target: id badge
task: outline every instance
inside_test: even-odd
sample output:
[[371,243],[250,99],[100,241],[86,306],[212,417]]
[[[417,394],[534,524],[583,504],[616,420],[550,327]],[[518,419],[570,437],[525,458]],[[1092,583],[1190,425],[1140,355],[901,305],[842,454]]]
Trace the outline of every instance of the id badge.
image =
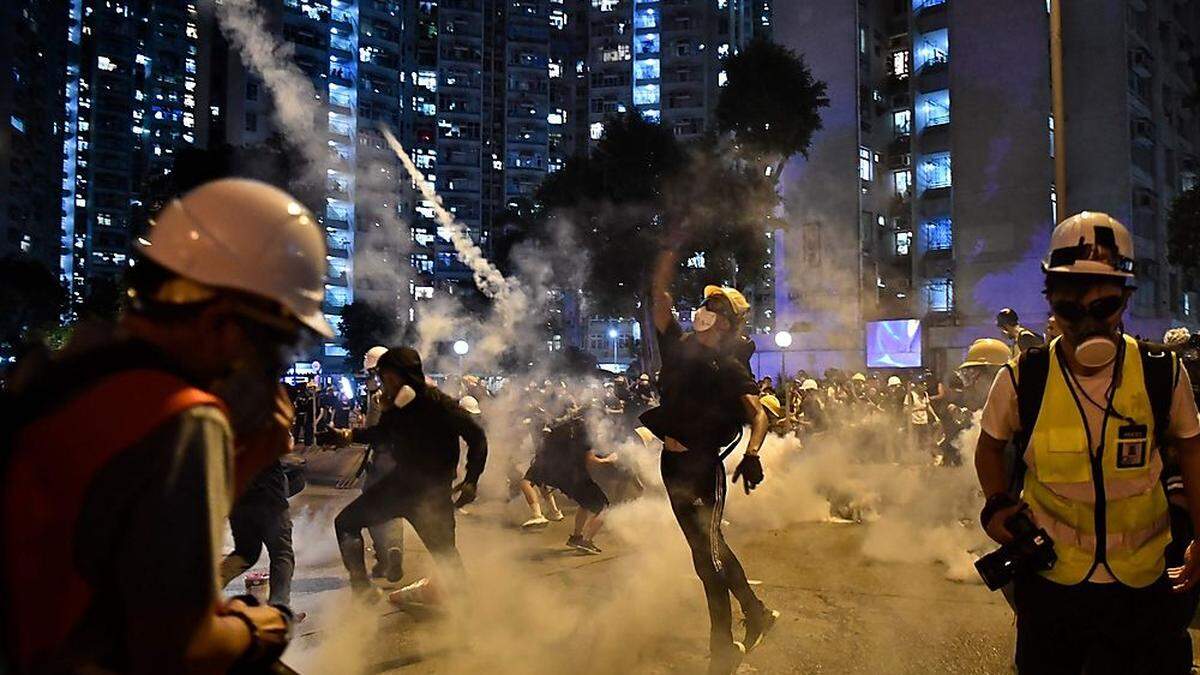
[[1139,424],[1128,424],[1118,428],[1116,465],[1117,469],[1128,469],[1145,467],[1148,459],[1148,449],[1147,426]]

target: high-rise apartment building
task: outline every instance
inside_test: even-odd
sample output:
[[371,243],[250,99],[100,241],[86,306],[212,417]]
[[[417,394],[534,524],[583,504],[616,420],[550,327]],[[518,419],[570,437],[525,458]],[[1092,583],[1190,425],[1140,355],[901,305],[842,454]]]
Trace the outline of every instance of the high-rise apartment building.
[[117,279],[130,264],[130,246],[147,216],[142,206],[141,191],[145,182],[171,170],[175,152],[196,142],[197,79],[199,14],[196,0],[158,0],[154,2],[79,0],[67,0],[68,28],[65,43],[65,93],[60,120],[62,131],[59,271],[76,299],[86,293],[87,285],[96,279]]
[[63,90],[65,78],[64,47],[67,41],[67,6],[63,3],[49,3],[30,0],[13,0],[0,6],[0,165],[0,257],[11,255],[28,255],[40,261],[50,269],[57,270],[59,242],[59,203],[62,139]]
[[[828,83],[830,103],[807,160],[796,158],[784,173],[784,196],[792,229],[781,252],[778,285],[779,325],[795,333],[789,368],[862,367],[867,321],[919,319],[926,365],[946,373],[973,338],[998,335],[993,318],[1003,306],[1016,309],[1026,324],[1039,329],[1047,317],[1038,266],[1058,214],[1055,186],[1048,5],[1044,0],[998,3],[981,0],[878,0],[858,3],[795,2],[777,8],[776,40],[804,54],[816,77]],[[1093,0],[1064,6],[1066,117],[1057,130],[1066,133],[1069,210],[1105,210],[1132,227],[1138,251],[1138,286],[1127,326],[1147,336],[1159,336],[1167,323],[1193,311],[1195,301],[1166,263],[1165,218],[1172,197],[1194,180],[1197,119],[1181,104],[1197,90],[1186,60],[1198,26],[1191,5],[1155,0]]]
[[[385,143],[380,130],[384,125],[403,138],[413,125],[407,115],[410,79],[407,69],[412,51],[403,23],[414,7],[399,0],[282,0],[261,4],[272,37],[290,46],[291,60],[310,81],[317,101],[316,139],[288,138],[290,144],[305,146],[314,142],[327,150],[327,156],[309,151],[324,165],[309,167],[323,180],[321,203],[313,205],[326,237],[328,270],[324,312],[338,334],[322,346],[322,356],[335,359],[347,355],[339,340],[342,309],[359,297],[398,313],[407,308],[412,291],[403,253],[409,233],[400,231],[400,219],[406,216],[403,168]],[[242,60],[235,47],[221,36],[219,23],[210,23],[206,32],[209,62],[205,86],[209,105],[206,114],[208,144],[254,145],[274,135],[292,133],[277,123],[274,96],[263,79]],[[363,270],[355,264],[365,256],[372,258]],[[414,149],[414,158],[421,163],[422,155]]]
[[600,137],[605,117],[636,110],[646,119],[664,124],[682,139],[693,138],[712,128],[719,89],[725,77],[720,62],[756,37],[769,37],[773,26],[770,0],[719,0],[704,3],[675,0],[591,0],[587,13],[588,44],[584,64],[588,78],[589,137],[594,141]]

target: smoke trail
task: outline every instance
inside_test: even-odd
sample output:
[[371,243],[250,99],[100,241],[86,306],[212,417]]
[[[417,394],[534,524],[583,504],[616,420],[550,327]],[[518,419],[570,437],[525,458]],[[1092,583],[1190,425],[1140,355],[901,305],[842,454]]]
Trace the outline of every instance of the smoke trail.
[[458,255],[459,260],[471,269],[477,286],[488,298],[503,298],[509,294],[511,290],[508,282],[496,267],[489,262],[470,236],[465,225],[459,222],[455,218],[444,206],[434,187],[416,166],[401,144],[386,126],[381,126],[381,131],[389,146],[397,156],[425,199],[432,205],[439,224],[445,229]]
[[[266,25],[267,17],[255,0],[225,0],[215,5],[219,22],[226,35],[239,49],[245,62],[260,75],[274,97],[276,114],[280,124],[293,142],[316,138],[318,134],[317,122],[319,107],[316,103],[320,99],[307,75],[290,60],[292,49],[290,43],[275,41]],[[324,145],[300,144],[311,164],[322,169],[329,157]]]

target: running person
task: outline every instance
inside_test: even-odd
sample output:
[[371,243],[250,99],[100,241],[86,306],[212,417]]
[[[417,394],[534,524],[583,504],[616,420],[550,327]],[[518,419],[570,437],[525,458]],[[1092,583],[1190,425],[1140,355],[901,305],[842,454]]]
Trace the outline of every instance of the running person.
[[[769,609],[753,593],[740,562],[725,541],[721,529],[726,483],[721,451],[738,437],[744,423],[750,423],[751,433],[746,453],[733,475],[735,483],[742,476],[747,494],[764,478],[758,454],[767,432],[768,420],[758,397],[758,387],[735,346],[741,325],[749,307],[742,294],[733,289],[706,286],[704,303],[694,318],[694,332],[684,334],[672,315],[673,300],[668,290],[678,265],[678,253],[670,250],[659,257],[653,281],[653,316],[663,363],[660,378],[661,405],[642,414],[641,420],[664,444],[660,467],[673,512],[691,550],[694,566],[705,590],[711,625],[709,674],[734,673],[747,649],[753,649],[775,622],[779,613]],[[730,592],[736,597],[746,618],[745,642],[733,641]]]

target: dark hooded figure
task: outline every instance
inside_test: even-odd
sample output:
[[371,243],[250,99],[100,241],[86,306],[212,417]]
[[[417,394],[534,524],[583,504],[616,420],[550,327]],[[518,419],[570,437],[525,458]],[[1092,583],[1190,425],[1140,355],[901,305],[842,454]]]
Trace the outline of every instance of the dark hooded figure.
[[[396,468],[345,507],[334,520],[343,561],[349,574],[351,586],[358,592],[372,589],[365,568],[362,530],[398,517],[407,519],[428,550],[452,577],[461,575],[461,561],[455,545],[454,507],[473,502],[487,456],[487,440],[477,421],[452,398],[426,383],[419,354],[409,347],[395,347],[381,357],[377,366],[382,383],[384,408],[376,425],[363,429],[330,431],[331,441],[343,445],[352,442],[371,444],[378,452],[391,454]],[[452,488],[460,456],[460,438],[467,443],[466,477]]]

